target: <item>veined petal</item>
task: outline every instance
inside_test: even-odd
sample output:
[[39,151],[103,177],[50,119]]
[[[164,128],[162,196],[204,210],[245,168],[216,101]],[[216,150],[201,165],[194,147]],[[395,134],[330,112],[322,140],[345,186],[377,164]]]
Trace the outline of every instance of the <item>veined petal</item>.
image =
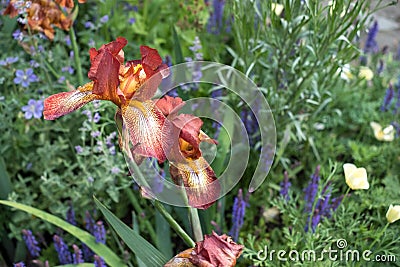
[[196,208],[202,209],[206,209],[212,205],[219,197],[220,189],[220,185],[216,177],[214,172],[206,160],[202,157],[195,160],[187,159],[185,163],[170,163],[170,171],[171,177],[178,186],[183,182],[187,194],[189,205]]
[[157,107],[164,115],[165,116],[169,116],[170,119],[173,119],[179,110],[185,103],[180,97],[173,97],[166,95],[164,97],[156,101],[155,103]]
[[134,148],[135,146],[134,153],[145,157],[152,157],[156,158],[161,162],[165,160],[166,158],[163,147],[170,147],[166,142],[168,142],[167,134],[163,129],[165,117],[154,105],[154,103],[150,100],[143,102],[132,100],[129,104],[122,107],[122,116],[124,119],[124,124],[129,130],[129,136]]
[[44,100],[44,106],[43,115],[46,120],[53,120],[69,113],[96,99],[99,99],[99,97],[92,93],[93,81],[82,86],[75,90],[68,92],[64,92],[60,93],[50,96]]

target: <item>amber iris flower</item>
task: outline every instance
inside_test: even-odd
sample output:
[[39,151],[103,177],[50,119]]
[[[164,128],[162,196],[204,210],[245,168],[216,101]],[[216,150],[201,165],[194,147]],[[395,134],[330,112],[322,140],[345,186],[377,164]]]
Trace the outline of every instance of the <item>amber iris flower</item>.
[[[156,50],[146,46],[140,46],[141,60],[134,60],[125,62],[123,48],[127,43],[126,39],[119,37],[114,41],[101,46],[97,51],[94,47],[89,50],[91,65],[88,76],[92,81],[72,91],[59,93],[48,97],[44,102],[44,119],[53,120],[71,112],[94,100],[106,100],[111,101],[118,107],[116,115],[117,125],[120,121],[129,134],[129,138],[132,144],[135,161],[140,164],[145,157],[155,157],[160,163],[169,158],[171,176],[178,185],[183,184],[186,188],[189,204],[194,207],[201,208],[208,208],[217,198],[219,187],[214,172],[202,155],[199,146],[202,141],[215,143],[215,141],[208,137],[201,129],[203,122],[197,117],[187,114],[178,114],[179,109],[185,104],[181,98],[166,96],[160,99],[151,99],[163,78],[169,75],[169,70]],[[211,190],[206,190],[207,185],[214,182]],[[205,205],[200,203],[209,203]]]
[[[46,0],[32,0],[30,6],[26,9],[27,17],[27,23],[25,26],[25,28],[29,27],[32,31],[37,31],[42,32],[52,41],[54,37],[54,32],[53,26],[57,27],[64,30],[69,30],[72,24],[71,13],[74,3],[72,0],[58,0],[54,1]],[[17,0],[11,0],[8,5],[4,12],[4,15],[8,15],[13,18],[19,14],[18,7]],[[60,8],[65,8],[66,16]],[[84,3],[84,0],[80,0],[79,3]]]

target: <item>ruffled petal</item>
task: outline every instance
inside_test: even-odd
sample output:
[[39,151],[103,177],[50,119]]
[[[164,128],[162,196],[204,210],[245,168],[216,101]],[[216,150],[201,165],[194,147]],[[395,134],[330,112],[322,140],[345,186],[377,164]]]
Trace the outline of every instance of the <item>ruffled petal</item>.
[[171,177],[176,184],[179,185],[183,182],[187,194],[189,205],[196,208],[202,209],[206,209],[212,205],[219,197],[220,189],[220,185],[216,177],[214,172],[206,160],[202,157],[194,160],[189,159],[184,163],[174,163],[170,162],[170,171]]
[[91,90],[93,87],[93,82],[90,82],[79,88],[75,90],[68,92],[64,92],[60,93],[50,96],[44,100],[44,106],[43,115],[46,120],[53,120],[69,113],[96,99],[100,99],[97,95],[93,94]]
[[168,143],[168,133],[162,130],[165,120],[165,116],[156,108],[151,100],[143,102],[133,100],[127,105],[122,107],[122,116],[124,119],[124,125],[128,128],[130,139],[134,148],[134,153],[146,157],[152,157],[156,158],[161,162],[165,161],[166,156],[163,148],[171,146]]
[[88,76],[93,82],[94,80],[93,94],[99,95],[103,99],[109,100],[113,101],[116,105],[120,105],[120,99],[117,93],[117,89],[119,84],[119,70],[121,65],[119,61],[110,51],[106,49],[101,49],[97,55],[93,58],[91,67]]
[[167,95],[162,98],[156,101],[155,100],[155,104],[160,111],[165,115],[163,116],[169,116],[170,120],[174,118],[176,114],[185,103],[180,97],[172,97]]

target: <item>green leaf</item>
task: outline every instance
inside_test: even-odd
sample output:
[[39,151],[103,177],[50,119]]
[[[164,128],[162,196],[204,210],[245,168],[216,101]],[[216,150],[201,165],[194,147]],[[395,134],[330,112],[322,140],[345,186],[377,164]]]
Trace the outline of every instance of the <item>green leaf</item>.
[[97,206],[103,214],[108,222],[125,243],[147,267],[156,267],[163,266],[167,261],[161,252],[159,251],[151,244],[137,233],[132,230],[131,228],[126,225],[120,220],[112,213],[100,202],[94,197],[95,202]]
[[56,226],[59,227],[74,236],[82,242],[86,244],[94,253],[101,256],[108,265],[112,266],[116,266],[127,267],[118,256],[105,245],[100,243],[97,243],[92,235],[85,231],[77,227],[72,225],[65,221],[55,216],[45,212],[29,206],[22,204],[10,201],[0,200],[0,204],[6,205],[26,212],[31,214]]
[[2,157],[0,157],[0,199],[6,199],[9,193],[11,192],[12,188],[12,187],[9,176],[6,170],[6,167],[4,161]]
[[184,60],[180,43],[179,37],[177,31],[175,27],[173,27],[173,36],[174,50],[175,60],[175,64],[183,63],[184,61]]

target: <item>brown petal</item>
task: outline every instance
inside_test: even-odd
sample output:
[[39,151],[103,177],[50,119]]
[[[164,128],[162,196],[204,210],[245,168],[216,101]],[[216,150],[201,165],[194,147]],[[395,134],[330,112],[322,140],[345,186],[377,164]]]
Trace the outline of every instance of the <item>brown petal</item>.
[[176,184],[179,185],[183,182],[187,194],[189,205],[196,208],[202,209],[206,209],[212,205],[219,197],[220,189],[220,185],[216,177],[214,172],[206,160],[202,157],[195,160],[187,159],[185,163],[174,163],[170,162],[170,171],[171,177]]
[[186,250],[181,252],[174,257],[163,266],[165,267],[196,267],[196,265],[192,264],[189,259],[194,248],[190,248]]
[[96,99],[99,99],[97,95],[93,94],[91,90],[93,86],[93,82],[91,82],[75,90],[68,92],[64,92],[60,93],[50,96],[44,100],[44,108],[43,115],[46,120],[53,120],[69,113]]
[[[112,100],[116,105],[120,106],[120,99],[117,93],[117,88],[119,84],[119,73],[120,63],[116,57],[107,49],[101,49],[93,59],[91,67],[88,74],[89,79],[94,80],[93,94],[99,95],[103,99]],[[93,54],[93,52],[90,53]]]
[[236,265],[236,260],[241,254],[244,246],[235,243],[232,238],[224,234],[220,236],[213,231],[211,235],[205,235],[204,240],[196,243],[194,250],[192,251],[190,261],[197,266],[214,267],[231,267]]

